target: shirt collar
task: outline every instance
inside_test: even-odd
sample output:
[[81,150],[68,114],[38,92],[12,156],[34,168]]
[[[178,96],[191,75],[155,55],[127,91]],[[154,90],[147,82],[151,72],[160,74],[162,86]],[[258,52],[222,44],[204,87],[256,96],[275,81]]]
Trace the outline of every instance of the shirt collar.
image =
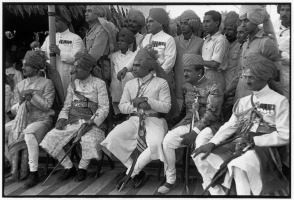
[[68,28],[67,30],[64,30],[66,31],[59,33],[62,35],[68,34],[70,32]]
[[33,82],[37,80],[40,76],[39,75],[35,75],[37,76],[29,77],[26,79],[30,82]]
[[218,33],[217,31],[214,35],[210,35],[210,34],[205,37],[205,41],[207,38],[208,42],[210,40],[214,40],[221,34],[219,30]]
[[163,32],[163,30],[161,30],[161,31],[154,35],[153,34],[151,34],[155,37],[162,34]]
[[139,81],[142,83],[144,83],[151,78],[152,75],[153,77],[153,73],[152,70],[149,74],[142,78],[139,78]]
[[259,99],[265,96],[270,93],[270,89],[267,84],[264,88],[259,91],[253,91],[253,94],[257,97],[255,98]]

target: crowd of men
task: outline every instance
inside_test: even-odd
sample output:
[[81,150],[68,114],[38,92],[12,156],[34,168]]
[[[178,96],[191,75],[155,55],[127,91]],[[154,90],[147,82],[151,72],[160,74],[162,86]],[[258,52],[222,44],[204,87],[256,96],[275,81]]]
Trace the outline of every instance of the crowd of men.
[[[191,156],[203,179],[203,189],[210,185],[219,168],[223,166],[228,169],[221,184],[213,184],[209,189],[210,195],[225,195],[224,187],[229,188],[234,178],[238,195],[264,195],[276,190],[281,190],[289,186],[283,170],[289,166],[289,131],[290,15],[290,5],[278,5],[279,20],[273,24],[266,10],[266,5],[242,5],[238,14],[232,11],[227,14],[221,32],[222,15],[217,11],[213,10],[206,12],[202,20],[193,10],[187,10],[174,20],[170,19],[167,12],[161,8],[151,8],[147,20],[141,11],[133,9],[129,12],[126,26],[119,30],[109,19],[110,10],[106,5],[90,5],[86,7],[85,17],[88,27],[83,39],[72,31],[71,19],[57,13],[56,18],[56,45],[50,44],[48,36],[42,46],[32,42],[32,50],[27,52],[23,58],[21,72],[16,69],[16,56],[8,52],[5,58],[6,71],[5,90],[5,155],[11,166],[11,176],[4,181],[15,181],[20,178],[29,177],[23,188],[27,189],[35,186],[39,183],[38,170],[39,146],[59,161],[65,170],[58,180],[62,181],[74,176],[76,181],[85,181],[87,174],[87,170],[91,159],[101,160],[103,150],[108,156],[117,158],[126,168],[116,185],[118,191],[132,179],[135,188],[139,187],[146,176],[143,168],[153,160],[163,161],[166,182],[157,189],[159,193],[166,194],[176,186],[176,149],[184,147],[193,147]],[[81,158],[77,170],[63,148],[73,139],[80,140],[81,150]],[[113,128],[108,122],[115,118],[121,118],[126,120]],[[52,67],[48,58],[52,52],[56,54],[56,68]],[[8,111],[15,116],[12,120],[7,116]],[[143,29],[147,29],[147,34],[143,34]]]

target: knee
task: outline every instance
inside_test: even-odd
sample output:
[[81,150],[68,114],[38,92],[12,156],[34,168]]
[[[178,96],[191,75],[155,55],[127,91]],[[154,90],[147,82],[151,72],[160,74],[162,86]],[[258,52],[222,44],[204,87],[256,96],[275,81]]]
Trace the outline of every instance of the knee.
[[27,145],[30,146],[28,145],[32,146],[30,145],[38,146],[38,144],[35,136],[33,136],[35,135],[31,133],[29,134],[24,134],[24,138],[26,142]]
[[163,143],[163,148],[165,149],[169,148],[173,148],[172,141],[174,140],[172,136],[170,135],[172,134],[167,134],[163,140],[162,145]]
[[204,154],[205,153],[201,153],[199,154],[194,158],[193,159],[195,164],[197,168],[206,168],[208,166],[208,162],[204,160],[201,159],[201,158]]

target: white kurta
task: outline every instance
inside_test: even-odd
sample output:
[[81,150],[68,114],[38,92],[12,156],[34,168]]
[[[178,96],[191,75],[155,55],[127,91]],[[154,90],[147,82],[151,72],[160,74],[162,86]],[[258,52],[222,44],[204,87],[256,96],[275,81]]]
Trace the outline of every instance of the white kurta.
[[[123,163],[127,162],[131,154],[137,146],[138,126],[139,118],[136,116],[132,116],[126,121],[121,124],[116,126],[108,135],[106,139],[101,143],[103,150],[109,155],[113,154],[115,156]],[[171,100],[169,87],[167,82],[163,78],[154,77],[147,87],[147,88],[142,96],[144,97],[148,97],[148,102],[152,108],[145,113],[168,113],[171,107]],[[165,162],[164,154],[162,148],[162,142],[165,135],[167,131],[167,125],[165,119],[161,118],[161,119],[154,117],[147,117],[145,121],[146,127],[146,138],[147,146],[150,147],[151,153],[151,159],[154,160],[160,159],[161,161]],[[119,106],[121,112],[125,114],[129,114],[138,110],[132,104],[132,102],[136,97],[137,92],[139,87],[137,78],[126,83],[122,97]],[[151,74],[139,80],[140,84],[141,84],[150,78]]]
[[290,68],[290,27],[287,28],[285,27],[281,24],[281,20],[277,20],[274,25],[274,29],[276,34],[277,41],[279,46],[279,50],[283,52],[281,54],[282,58],[281,60],[282,62],[282,70],[284,82],[284,94],[289,100],[289,90],[290,84],[289,80]]
[[[56,33],[56,44],[60,50],[60,55],[56,55],[56,68],[59,73],[61,77],[62,82],[65,96],[66,96],[68,86],[72,80],[72,78],[70,72],[72,70],[74,61],[75,59],[75,55],[78,51],[82,51],[84,49],[84,45],[82,39],[77,35],[71,32],[67,29],[67,30],[61,33]],[[42,51],[45,51],[47,57],[50,58],[50,52],[49,48],[50,44],[49,39],[49,35],[45,40],[41,48]]]
[[[269,134],[265,134],[260,136],[256,136],[253,138],[256,146],[263,147],[274,147],[281,146],[285,145],[289,143],[289,103],[286,97],[283,96],[270,89],[267,85],[263,89],[257,92],[253,92],[254,96],[253,99],[254,103],[258,102],[264,104],[271,104],[275,105],[275,114],[266,114],[262,113],[263,119],[267,122],[270,127],[275,127],[277,130]],[[245,153],[228,164],[230,178],[232,174],[233,167],[237,167],[245,171],[247,175],[250,184],[251,190],[255,196],[261,193],[262,185],[260,174],[260,164],[258,159],[254,150],[250,150]],[[215,135],[209,142],[213,143],[217,145],[228,138],[237,131],[238,118],[233,114],[229,121],[223,125]],[[237,112],[241,112],[246,110],[252,107],[251,102],[251,95],[241,98],[237,108]],[[221,163],[217,163],[222,159],[209,159],[209,157],[218,155],[211,154],[213,155],[208,156],[207,161],[213,166],[219,166]],[[228,183],[225,182],[224,185],[228,187]]]

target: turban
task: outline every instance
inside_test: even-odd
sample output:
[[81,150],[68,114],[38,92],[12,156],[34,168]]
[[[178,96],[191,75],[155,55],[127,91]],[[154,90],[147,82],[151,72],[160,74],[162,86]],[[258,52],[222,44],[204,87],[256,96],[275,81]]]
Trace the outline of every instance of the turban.
[[32,51],[27,51],[26,56],[25,54],[24,60],[26,60],[26,64],[31,67],[37,69],[44,69],[46,65],[46,60],[45,62],[44,56],[40,55],[38,52]]
[[111,12],[109,8],[107,7],[109,6],[103,5],[92,5],[91,8],[93,13],[99,16],[102,14],[103,16],[106,20],[110,20],[111,18]]
[[91,71],[96,64],[96,61],[90,54],[80,51],[75,54],[75,60],[78,64],[80,69],[86,70],[87,71]]
[[136,17],[136,18],[138,25],[140,25],[142,28],[145,27],[145,18],[142,12],[136,9],[133,9],[133,8],[129,11],[128,18],[130,19],[134,17]]
[[126,43],[127,42],[128,44],[132,44],[134,43],[136,39],[134,33],[128,29],[124,27],[119,31],[118,36],[118,37],[122,37],[120,36],[124,37]]
[[256,79],[262,81],[267,81],[275,77],[277,72],[275,64],[272,61],[261,55],[259,54],[253,53],[249,55],[248,56],[245,63],[245,70],[250,69]]
[[70,31],[70,32],[74,33],[74,29],[71,23],[72,21],[70,17],[67,13],[58,13],[57,11],[56,18],[65,23],[66,23]]
[[183,12],[180,17],[180,21],[184,21],[188,20],[188,23],[191,28],[192,28],[193,32],[196,32],[199,28],[201,23],[200,19],[196,13],[192,10],[187,10]]
[[147,70],[157,70],[157,68],[159,68],[156,57],[157,51],[153,50],[149,50],[145,48],[141,48],[143,49],[140,49],[135,57],[134,61],[140,61],[141,65],[141,67]]
[[182,59],[184,66],[193,65],[200,65],[204,66],[204,62],[202,56],[197,54],[184,54]]
[[239,15],[234,11],[229,12],[226,16],[226,17],[224,21],[224,25],[225,27],[229,26],[233,26],[236,27],[239,17]]
[[266,10],[266,7],[262,5],[242,5],[239,12],[240,19],[244,19],[246,17],[253,23],[258,25],[262,23],[267,19],[269,18],[268,14]]
[[14,63],[18,60],[16,60],[16,56],[11,53],[8,53],[7,51],[6,56],[6,61],[10,63]]
[[176,24],[180,26],[180,22],[181,16],[179,16],[173,20],[176,22]]
[[160,23],[166,26],[170,25],[169,24],[169,17],[167,12],[162,8],[151,8],[149,12],[149,17],[150,17]]

